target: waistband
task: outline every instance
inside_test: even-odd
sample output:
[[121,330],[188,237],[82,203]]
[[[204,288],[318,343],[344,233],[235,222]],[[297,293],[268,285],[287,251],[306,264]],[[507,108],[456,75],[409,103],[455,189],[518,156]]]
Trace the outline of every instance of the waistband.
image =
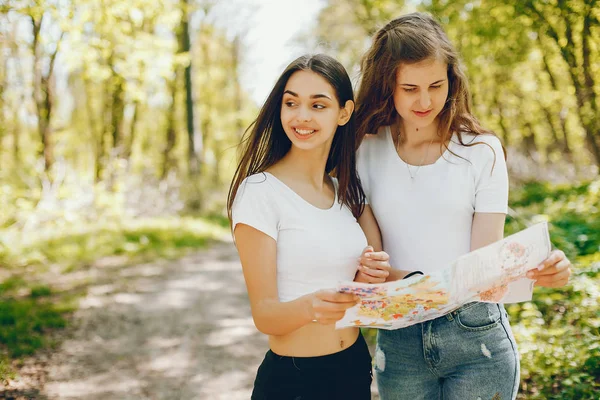
[[347,362],[351,360],[355,361],[355,354],[365,349],[368,353],[368,347],[362,334],[359,331],[359,335],[353,344],[347,348],[335,353],[319,356],[306,357],[290,356],[285,356],[279,355],[271,350],[266,353],[266,358],[270,358],[276,361],[284,361],[288,360],[290,361],[301,362],[304,364],[318,364],[341,363]]

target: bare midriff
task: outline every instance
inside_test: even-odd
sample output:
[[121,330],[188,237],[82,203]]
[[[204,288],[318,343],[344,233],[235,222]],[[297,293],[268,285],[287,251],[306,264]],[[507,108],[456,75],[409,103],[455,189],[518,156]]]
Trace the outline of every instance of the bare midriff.
[[311,323],[289,334],[280,336],[269,336],[269,341],[270,349],[275,353],[282,356],[307,357],[321,356],[336,353],[349,347],[356,341],[359,332],[359,328],[346,328],[336,330],[334,324],[328,325],[324,325],[316,323]]

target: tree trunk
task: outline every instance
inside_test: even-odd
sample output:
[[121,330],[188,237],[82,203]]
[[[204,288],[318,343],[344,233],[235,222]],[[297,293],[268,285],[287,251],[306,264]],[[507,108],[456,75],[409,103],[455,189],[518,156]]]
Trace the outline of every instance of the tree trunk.
[[528,2],[527,9],[533,14],[532,17],[541,21],[542,34],[547,34],[559,48],[561,56],[567,65],[570,78],[575,89],[575,95],[577,103],[577,114],[586,136],[586,142],[593,157],[596,165],[600,166],[600,122],[597,117],[598,111],[597,103],[589,56],[590,52],[591,25],[593,20],[591,4],[586,5],[584,16],[580,41],[582,47],[581,51],[583,55],[581,66],[578,61],[576,45],[570,11],[564,1],[557,4],[561,16],[560,20],[565,22],[565,38],[560,37],[557,30],[541,11],[537,9],[534,2]]
[[102,164],[102,159],[104,154],[102,137],[104,133],[104,127],[101,123],[93,104],[92,84],[86,75],[88,71],[83,71],[83,83],[86,100],[85,101],[85,106],[89,127],[90,137],[94,154],[94,182],[98,183],[101,179],[103,167]]
[[129,165],[132,152],[136,136],[136,127],[139,115],[140,114],[139,109],[141,106],[139,101],[134,101],[133,105],[133,111],[130,123],[129,136],[125,145],[123,153],[123,158],[127,161],[128,165]]
[[123,128],[123,119],[125,106],[123,96],[124,98],[124,79],[119,74],[115,72],[112,58],[109,61],[110,67],[113,72],[111,79],[112,96],[111,105],[111,118],[110,131],[112,139],[112,147],[116,154],[120,156],[122,154]]
[[202,140],[201,136],[196,138],[194,127],[194,110],[193,95],[192,78],[191,74],[192,70],[191,43],[190,38],[189,15],[189,0],[183,0],[183,7],[181,33],[181,50],[190,54],[189,63],[185,69],[185,95],[186,125],[188,137],[188,171],[191,176],[198,176],[201,168],[201,161],[198,156],[202,146]]
[[508,128],[507,130],[504,114],[504,110],[498,95],[499,90],[494,90],[493,101],[495,106],[498,111],[498,123],[501,129],[502,134],[502,138],[505,146],[510,146],[510,138]]
[[[572,160],[572,152],[569,145],[568,135],[566,127],[566,121],[563,115],[564,106],[561,105],[561,110],[557,113],[552,111],[540,104],[540,106],[543,110],[549,123],[552,127],[553,138],[556,142],[558,148],[567,156],[568,160]],[[549,78],[552,89],[554,93],[559,93],[558,84],[550,66],[550,64],[541,39],[541,35],[538,35],[538,41],[542,55],[543,66]],[[559,138],[557,132],[561,134]],[[558,122],[556,119],[558,115]]]
[[51,121],[53,108],[53,95],[51,87],[55,62],[64,32],[60,35],[53,52],[49,54],[49,65],[47,75],[42,70],[42,64],[41,60],[43,49],[39,49],[40,31],[44,15],[43,13],[37,21],[34,16],[30,15],[32,27],[33,40],[31,47],[34,58],[33,65],[34,78],[33,81],[34,94],[37,113],[38,130],[42,145],[42,153],[44,161],[44,167],[45,171],[49,171],[54,161],[51,125]]
[[166,143],[163,152],[163,157],[161,178],[165,179],[173,166],[172,151],[176,143],[176,121],[177,87],[181,77],[181,70],[179,66],[176,66],[176,70],[175,75],[169,86],[172,100],[172,104],[168,112],[166,136]]

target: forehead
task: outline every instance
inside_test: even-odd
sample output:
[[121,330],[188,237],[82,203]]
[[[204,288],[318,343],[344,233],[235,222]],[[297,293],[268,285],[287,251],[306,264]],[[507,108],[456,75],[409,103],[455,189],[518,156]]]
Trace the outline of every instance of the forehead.
[[438,80],[447,78],[447,64],[436,59],[428,59],[416,63],[408,64],[401,64],[396,71],[396,80],[398,84],[413,84],[424,83],[428,84]]
[[284,89],[292,91],[300,96],[308,96],[316,94],[327,94],[329,97],[334,98],[335,92],[333,88],[325,78],[315,72],[309,71],[301,70],[293,73],[288,80]]

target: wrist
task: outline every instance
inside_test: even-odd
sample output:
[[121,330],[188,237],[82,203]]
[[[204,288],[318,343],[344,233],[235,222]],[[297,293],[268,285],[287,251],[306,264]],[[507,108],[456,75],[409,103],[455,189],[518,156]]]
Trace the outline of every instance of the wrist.
[[315,321],[315,314],[313,306],[313,301],[314,293],[312,293],[301,297],[302,301],[303,314],[303,321],[304,325],[311,323]]

